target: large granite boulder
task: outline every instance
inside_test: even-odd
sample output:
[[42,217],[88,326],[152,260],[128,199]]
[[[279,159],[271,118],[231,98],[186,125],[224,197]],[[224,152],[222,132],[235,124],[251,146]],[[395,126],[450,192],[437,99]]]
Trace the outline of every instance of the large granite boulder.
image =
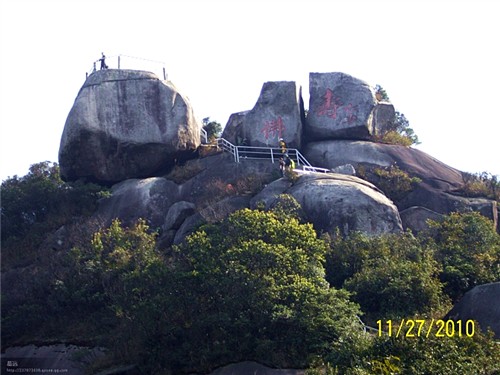
[[246,145],[247,141],[244,137],[244,125],[243,127],[245,117],[249,111],[244,111],[231,114],[221,136],[230,142],[235,145]]
[[395,202],[400,210],[416,206],[423,207],[433,211],[438,214],[447,214],[457,211],[477,211],[492,220],[497,228],[498,215],[496,201],[480,198],[470,198],[460,195],[464,185],[462,172],[445,164],[425,153],[416,149],[398,145],[391,145],[364,141],[336,140],[336,141],[309,142],[304,150],[304,155],[313,165],[325,168],[333,168],[346,164],[351,164],[359,171],[359,167],[372,168],[384,168],[396,165],[400,169],[406,172],[412,177],[419,177],[422,181],[404,197]]
[[373,111],[373,134],[376,136],[382,136],[389,131],[393,129],[394,125],[395,117],[396,112],[394,107],[391,103],[387,102],[378,102],[375,107]]
[[279,194],[285,193],[293,196],[301,205],[306,221],[311,222],[317,231],[333,233],[338,227],[345,236],[351,231],[361,231],[371,235],[376,235],[384,233],[396,233],[402,231],[401,220],[397,209],[393,203],[372,184],[356,177],[337,174],[310,173],[302,175],[294,185],[286,189],[286,183],[276,183],[270,184],[257,196],[251,202],[252,206],[257,206],[261,201],[266,208],[272,207]]
[[235,143],[244,143],[249,146],[278,147],[279,138],[283,138],[289,147],[296,148],[300,148],[302,140],[302,126],[299,100],[297,94],[297,88],[295,82],[289,82],[282,81],[278,82],[268,82],[264,83],[259,97],[253,109],[247,112],[241,112],[231,116],[221,136]]
[[172,83],[160,80],[152,73],[143,71],[106,69],[98,71],[89,76],[81,89],[67,118],[60,145],[59,156],[61,175],[64,180],[76,180],[81,178],[110,184],[132,178],[150,177],[169,169],[177,159],[187,158],[192,155],[200,143],[200,125],[196,119],[188,99],[179,93]]
[[490,328],[494,333],[496,339],[500,339],[500,282],[496,282],[477,286],[467,292],[445,317],[445,320],[450,319],[457,321],[462,319],[462,326],[465,327],[468,320],[474,320],[478,322],[482,330],[485,331]]
[[376,101],[373,89],[365,82],[344,73],[335,72],[333,73],[310,73],[309,84],[310,97],[309,102],[309,108],[305,130],[305,135],[308,140],[343,139],[369,139],[373,133],[372,114]]
[[308,144],[304,151],[306,158],[314,165],[327,168],[333,168],[347,163],[352,164],[359,170],[358,166],[371,167],[389,167],[394,165],[411,175],[419,178],[423,181],[412,191],[397,203],[400,210],[415,206],[421,206],[441,214],[447,214],[454,211],[463,211],[472,210],[479,211],[496,223],[498,218],[496,204],[493,200],[477,198],[468,198],[458,195],[464,184],[462,172],[443,163],[420,150],[397,145],[391,145],[361,141],[338,140],[334,141],[313,142]]
[[416,149],[398,145],[392,145],[365,141],[341,140],[334,141],[309,142],[304,150],[304,155],[312,165],[327,168],[333,168],[350,163],[356,168],[360,166],[389,167],[394,165],[414,176],[418,177],[433,187],[450,192],[463,187],[463,177],[460,171],[445,164],[425,153]]
[[104,199],[100,202],[98,210],[95,216],[105,226],[109,225],[113,219],[118,218],[121,222],[127,226],[134,224],[139,218],[145,219],[152,229],[160,228],[165,225],[165,216],[171,206],[175,203],[180,200],[180,186],[171,181],[164,178],[156,177],[146,179],[129,179],[113,186],[111,197]]

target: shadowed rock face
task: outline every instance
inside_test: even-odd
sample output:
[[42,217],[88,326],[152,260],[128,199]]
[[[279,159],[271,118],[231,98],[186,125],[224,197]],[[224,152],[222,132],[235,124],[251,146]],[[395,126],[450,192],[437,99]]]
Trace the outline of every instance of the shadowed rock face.
[[345,73],[335,72],[333,73],[310,73],[309,83],[310,99],[309,109],[305,131],[306,138],[312,140],[337,139],[367,139],[373,134],[372,113],[376,103],[375,97],[372,88],[366,83]]
[[172,181],[157,177],[145,179],[129,179],[113,186],[111,197],[101,200],[96,216],[100,222],[107,226],[111,223],[113,219],[118,218],[124,225],[129,226],[133,225],[139,218],[144,218],[153,229],[163,227],[165,220],[165,214],[173,204],[180,200],[180,187]]
[[177,159],[187,157],[195,151],[200,142],[200,125],[196,120],[189,102],[170,82],[162,81],[150,72],[108,69],[96,72],[89,76],[80,91],[66,121],[59,152],[59,162],[63,179],[70,180],[84,178],[94,181],[108,183],[118,182],[130,178],[150,177],[171,167]]
[[465,294],[462,298],[452,309],[446,316],[445,319],[461,320],[464,324],[468,319],[476,320],[484,331],[491,327],[496,339],[500,339],[500,282],[495,282],[474,287],[474,288]]

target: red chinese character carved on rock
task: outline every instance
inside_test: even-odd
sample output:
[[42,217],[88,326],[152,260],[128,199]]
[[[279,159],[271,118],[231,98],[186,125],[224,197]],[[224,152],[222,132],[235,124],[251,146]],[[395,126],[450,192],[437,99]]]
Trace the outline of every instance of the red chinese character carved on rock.
[[352,105],[352,102],[345,106],[344,105],[341,98],[335,95],[331,89],[327,89],[324,97],[324,101],[322,105],[318,108],[317,113],[318,116],[326,116],[336,120],[339,114],[340,110],[342,110],[349,125],[357,119],[355,112],[357,111],[357,107]]
[[284,122],[283,121],[281,117],[279,115],[278,119],[270,121],[266,121],[261,131],[261,133],[263,133],[266,140],[274,138],[280,138],[282,137],[285,130]]

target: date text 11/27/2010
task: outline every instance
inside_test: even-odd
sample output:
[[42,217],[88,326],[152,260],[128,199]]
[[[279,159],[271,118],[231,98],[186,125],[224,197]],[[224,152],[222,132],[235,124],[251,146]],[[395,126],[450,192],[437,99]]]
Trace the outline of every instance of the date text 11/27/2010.
[[452,337],[456,336],[461,337],[473,337],[475,332],[475,322],[471,320],[464,321],[460,320],[437,320],[433,319],[429,321],[425,319],[402,319],[398,321],[389,320],[385,321],[379,320],[377,322],[378,337],[384,335],[399,337],[427,337],[431,336],[440,337]]

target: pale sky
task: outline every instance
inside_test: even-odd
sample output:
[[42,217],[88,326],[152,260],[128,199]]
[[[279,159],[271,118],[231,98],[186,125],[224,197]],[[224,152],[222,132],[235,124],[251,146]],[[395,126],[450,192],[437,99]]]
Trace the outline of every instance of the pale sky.
[[[374,1],[302,0],[219,1],[75,0],[58,1],[2,0],[0,4],[0,178],[26,174],[31,164],[46,160],[57,162],[59,145],[66,118],[92,64],[104,52],[111,68],[116,67],[117,59],[111,56],[124,55],[164,62],[168,77],[191,102],[198,118],[208,117],[225,125],[231,113],[252,109],[265,81],[294,81],[303,87],[307,108],[309,72],[344,72],[373,85],[380,84],[385,88],[397,110],[405,114],[422,143],[418,148],[451,166],[467,172],[490,172],[500,176],[500,121],[497,115],[500,108],[500,2],[495,0]],[[134,59],[124,59],[121,66],[162,73],[162,65]]]

